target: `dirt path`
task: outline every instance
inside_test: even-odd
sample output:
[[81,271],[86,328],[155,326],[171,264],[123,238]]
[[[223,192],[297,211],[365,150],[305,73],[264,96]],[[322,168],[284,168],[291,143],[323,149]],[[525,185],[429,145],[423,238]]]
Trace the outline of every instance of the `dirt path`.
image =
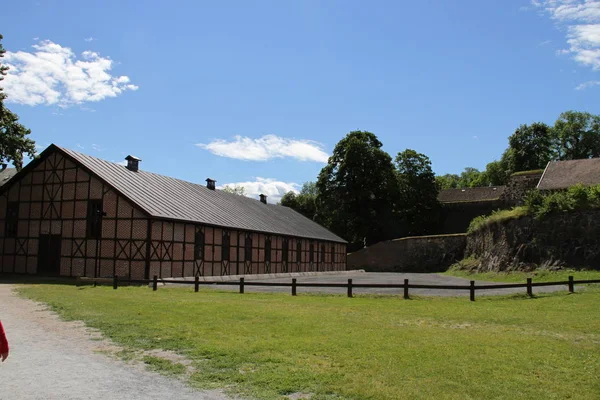
[[82,323],[61,321],[56,314],[46,309],[44,305],[18,297],[13,293],[11,285],[0,284],[0,317],[5,327],[11,348],[11,353],[6,362],[0,364],[0,400],[57,399],[63,400],[78,399],[101,399],[105,400],[118,399],[192,399],[225,400],[229,398],[217,391],[194,391],[186,387],[182,382],[147,371],[140,364],[127,364],[101,352],[114,352],[118,348],[102,338],[98,333],[84,327]]

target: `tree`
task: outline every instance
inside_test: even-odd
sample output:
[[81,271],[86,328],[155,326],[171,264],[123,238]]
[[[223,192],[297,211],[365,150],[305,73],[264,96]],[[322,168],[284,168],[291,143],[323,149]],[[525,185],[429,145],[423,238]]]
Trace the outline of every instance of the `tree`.
[[568,160],[590,158],[600,156],[600,116],[585,112],[567,111],[560,115],[553,128],[556,141],[555,146],[558,160]]
[[[19,117],[4,106],[4,101],[7,97],[2,88],[0,86],[0,163],[7,163],[12,162],[17,169],[21,169],[23,164],[23,154],[27,154],[30,158],[35,155],[35,145],[34,141],[26,137],[32,132],[18,122]],[[0,33],[0,81],[3,80],[9,68],[1,62],[5,52],[1,42],[3,37]]]
[[395,225],[394,213],[397,196],[397,179],[390,155],[381,149],[382,144],[374,134],[366,131],[352,131],[337,144],[327,164],[320,172],[316,186],[317,190],[318,217],[333,231],[350,242],[370,244],[393,237]]
[[289,207],[300,213],[310,219],[316,220],[317,216],[317,205],[316,207],[317,190],[315,182],[305,182],[298,194],[292,191],[287,192],[281,199],[280,204],[284,206]]
[[407,149],[396,156],[395,161],[399,185],[399,200],[398,208],[405,234],[410,236],[428,234],[436,228],[440,209],[440,205],[437,199],[438,191],[435,176],[432,170],[430,158],[411,149]]
[[236,185],[224,185],[222,189],[225,192],[234,194],[242,196],[245,196],[246,194],[245,188],[243,186],[235,184]]
[[436,180],[439,190],[442,190],[454,188],[459,188],[460,186],[460,176],[456,174],[444,174],[446,175],[436,176]]
[[513,172],[533,170],[543,168],[553,157],[553,148],[554,140],[551,128],[547,125],[540,122],[529,125],[521,125],[509,138],[509,146],[512,151],[510,168]]

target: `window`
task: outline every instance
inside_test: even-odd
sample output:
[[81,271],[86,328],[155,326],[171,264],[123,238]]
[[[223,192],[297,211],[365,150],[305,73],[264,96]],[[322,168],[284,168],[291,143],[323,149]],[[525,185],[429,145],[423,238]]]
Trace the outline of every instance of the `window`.
[[331,248],[331,262],[334,263],[335,263],[335,245],[332,245]]
[[19,207],[19,202],[10,202],[7,204],[5,224],[6,237],[15,237],[17,234],[18,219]]
[[247,233],[249,234],[246,234],[245,243],[245,260],[248,261],[252,261],[252,247],[253,243],[252,238],[252,234]]
[[325,258],[326,248],[325,244],[322,244],[321,247],[320,260],[323,264],[325,262]]
[[271,260],[271,239],[269,238],[268,237],[265,241],[265,260],[266,262],[270,262]]
[[296,261],[296,262],[300,263],[302,259],[301,257],[302,247],[302,243],[301,241],[297,241]]
[[310,262],[314,262],[314,244],[311,242],[309,246],[309,260]]
[[224,261],[229,261],[230,259],[230,236],[229,232],[225,231],[224,230],[222,237],[222,249],[221,259]]
[[87,237],[90,238],[97,239],[101,237],[102,229],[102,217],[107,214],[103,210],[102,204],[102,200],[88,200],[87,221]]
[[288,257],[289,243],[288,239],[283,239],[282,248],[282,261],[286,262],[288,261]]
[[198,260],[203,260],[204,258],[205,234],[201,231],[198,231],[195,235],[195,244],[194,249],[195,259]]

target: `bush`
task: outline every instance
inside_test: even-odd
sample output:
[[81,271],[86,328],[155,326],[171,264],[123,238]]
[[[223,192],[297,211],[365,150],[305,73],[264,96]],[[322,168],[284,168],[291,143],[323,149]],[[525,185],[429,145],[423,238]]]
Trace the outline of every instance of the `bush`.
[[470,223],[467,233],[472,233],[492,223],[512,219],[517,219],[529,214],[529,208],[525,206],[521,206],[508,210],[498,210],[494,211],[488,216],[483,215],[475,218]]

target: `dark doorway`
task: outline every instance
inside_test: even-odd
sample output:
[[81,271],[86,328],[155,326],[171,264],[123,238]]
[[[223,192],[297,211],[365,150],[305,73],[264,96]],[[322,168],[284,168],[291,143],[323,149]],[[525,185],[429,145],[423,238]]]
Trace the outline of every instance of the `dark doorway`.
[[61,242],[61,235],[40,235],[39,239],[38,262],[38,266],[37,273],[40,275],[48,275],[55,276],[60,275]]

